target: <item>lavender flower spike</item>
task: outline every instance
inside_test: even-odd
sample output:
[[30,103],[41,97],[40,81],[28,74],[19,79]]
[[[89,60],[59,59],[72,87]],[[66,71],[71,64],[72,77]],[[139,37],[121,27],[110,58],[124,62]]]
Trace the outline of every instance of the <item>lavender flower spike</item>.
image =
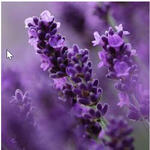
[[67,57],[67,50],[68,48],[64,46],[64,44],[65,38],[61,36],[61,35],[57,33],[57,29],[60,27],[60,23],[54,21],[54,16],[51,15],[49,11],[45,10],[45,11],[41,13],[39,17],[34,16],[26,19],[25,22],[25,26],[28,30],[29,42],[34,48],[36,51],[41,57],[42,65],[41,63],[41,67],[45,72],[45,70],[49,70],[50,73],[52,78],[58,78],[66,76],[66,65],[68,64]]
[[29,96],[28,92],[25,92],[23,95],[23,92],[19,89],[18,88],[15,92],[15,96],[13,96],[13,97],[10,101],[10,103],[16,107],[16,115],[17,113],[23,117],[25,121],[27,121],[34,126],[36,125],[35,121],[32,114],[33,113],[33,109],[34,109],[32,105],[31,104],[31,100]]
[[[121,107],[125,105],[129,107],[129,118],[131,118],[135,120],[139,120],[141,119],[141,115],[145,114],[147,114],[147,116],[144,115],[144,118],[148,118],[148,114],[148,113],[144,112],[144,113],[141,110],[141,108],[144,103],[146,104],[150,103],[142,96],[142,94],[141,90],[139,93],[139,91],[141,84],[139,83],[138,74],[139,70],[134,58],[136,55],[136,51],[132,47],[130,43],[125,42],[124,37],[125,35],[129,35],[129,31],[124,31],[121,23],[120,25],[115,27],[116,30],[114,30],[110,27],[108,31],[104,32],[106,33],[100,36],[97,32],[95,33],[94,34],[95,40],[93,41],[93,45],[99,45],[103,48],[102,49],[98,54],[100,59],[100,62],[98,66],[100,67],[104,66],[108,68],[108,72],[106,75],[108,78],[117,80],[116,81],[115,86],[118,90],[119,92],[118,96],[120,100],[121,101],[117,104]],[[137,102],[139,106],[135,105],[135,98]],[[139,114],[135,116],[135,114]]]
[[[101,125],[102,117],[106,114],[108,107],[107,103],[102,106],[99,102],[102,92],[97,79],[93,79],[92,72],[92,64],[89,59],[89,54],[87,49],[81,49],[76,45],[68,49],[64,44],[65,39],[57,33],[58,23],[54,22],[54,17],[52,17],[48,11],[44,11],[39,17],[33,17],[25,21],[28,29],[29,41],[31,40],[35,42],[31,43],[40,55],[42,59],[42,66],[44,70],[49,70],[50,75],[54,80],[54,84],[60,92],[60,98],[66,105],[70,107],[78,121],[79,119],[78,129],[83,128],[81,133],[81,137],[87,138],[88,137],[92,138],[93,136],[97,138],[102,128]],[[75,111],[72,110],[78,110],[78,108],[82,110],[80,115]],[[92,109],[93,106],[96,109]],[[34,32],[31,31],[34,30]]]

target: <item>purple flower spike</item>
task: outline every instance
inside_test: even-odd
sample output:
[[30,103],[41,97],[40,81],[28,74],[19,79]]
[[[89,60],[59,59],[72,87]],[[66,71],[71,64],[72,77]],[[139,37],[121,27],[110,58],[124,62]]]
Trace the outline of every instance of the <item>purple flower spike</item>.
[[[107,111],[107,106],[99,103],[102,92],[101,87],[100,89],[98,80],[93,78],[92,69],[92,64],[89,58],[89,53],[87,49],[80,49],[77,45],[73,45],[72,48],[67,48],[64,44],[65,40],[66,39],[56,32],[59,27],[59,23],[54,21],[54,17],[48,11],[44,11],[39,17],[33,17],[26,20],[26,26],[28,30],[29,39],[31,43],[37,51],[37,53],[41,56],[42,62],[41,66],[43,70],[48,70],[51,78],[53,78],[54,82],[54,86],[59,90],[59,99],[61,99],[63,104],[67,105],[73,113],[75,117],[79,122],[77,126],[76,130],[82,128],[82,132],[76,134],[82,134],[79,136],[84,137],[84,139],[96,137],[97,138],[102,129],[100,121],[102,116],[104,116]],[[103,37],[102,40],[93,42],[96,44],[101,44],[107,39]],[[97,41],[99,37],[99,34],[95,33],[95,37]],[[91,112],[92,106],[96,108]],[[96,107],[98,103],[99,107]],[[100,105],[102,106],[100,110]]]
[[[41,67],[45,72],[45,70],[49,70],[51,73],[51,77],[56,78],[62,77],[66,76],[66,65],[68,64],[67,57],[67,50],[68,48],[64,46],[65,38],[63,37],[59,34],[57,34],[57,30],[60,26],[60,23],[54,21],[54,16],[51,15],[49,11],[45,10],[39,17],[31,17],[26,19],[25,22],[25,26],[28,30],[29,42],[34,48],[41,57],[42,61]],[[61,58],[61,62],[60,60]]]
[[[139,114],[141,114],[144,118],[148,118],[146,114],[147,114],[148,110],[147,106],[144,112],[143,102],[144,104],[145,102],[145,97],[144,99],[141,93],[143,92],[139,92],[140,84],[139,80],[138,75],[139,70],[134,58],[136,56],[136,52],[132,47],[130,43],[126,43],[124,39],[124,36],[129,34],[129,32],[128,31],[124,31],[122,24],[118,25],[120,26],[115,26],[116,31],[110,27],[108,31],[105,32],[105,34],[100,36],[98,33],[94,33],[94,37],[96,36],[95,41],[93,44],[93,46],[97,45],[101,45],[102,49],[102,51],[98,52],[98,57],[99,55],[100,62],[98,65],[99,68],[103,66],[107,67],[108,68],[108,72],[106,75],[107,78],[114,79],[116,80],[115,87],[119,92],[118,96],[120,101],[118,104],[120,107],[125,106],[129,107],[131,105],[135,105],[133,101],[136,100],[139,106],[140,106],[137,110],[137,115],[136,115],[135,111],[131,110],[131,108],[129,108],[129,113],[128,117],[136,120],[140,120]],[[103,40],[103,43],[100,43],[101,40]]]
[[17,110],[17,114],[18,112],[20,116],[21,114],[23,118],[24,117],[25,120],[31,121],[31,122],[34,126],[34,123],[33,116],[28,114],[32,114],[33,107],[31,105],[31,101],[30,97],[29,97],[27,92],[26,91],[23,95],[23,92],[19,89],[18,88],[15,92],[15,96],[13,96],[12,100],[9,102],[13,105],[16,105],[17,107],[16,112]]

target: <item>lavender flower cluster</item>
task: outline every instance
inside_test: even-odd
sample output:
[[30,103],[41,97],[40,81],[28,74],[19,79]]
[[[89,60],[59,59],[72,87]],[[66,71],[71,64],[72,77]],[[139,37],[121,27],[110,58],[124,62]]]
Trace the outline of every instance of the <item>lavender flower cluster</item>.
[[60,24],[59,22],[55,22],[54,20],[54,16],[51,15],[48,11],[44,11],[40,16],[39,18],[37,17],[33,17],[28,18],[25,20],[26,28],[29,28],[28,32],[29,38],[29,42],[41,56],[42,62],[41,67],[44,71],[49,69],[49,71],[51,74],[52,78],[58,78],[66,76],[66,67],[68,63],[67,59],[67,47],[64,46],[64,44],[65,38],[58,34],[56,34],[58,27],[59,29]]
[[[120,102],[117,104],[121,107],[125,105],[129,106],[129,118],[136,120],[141,120],[141,116],[142,116],[147,119],[148,119],[149,111],[148,112],[149,107],[148,102],[149,104],[148,97],[145,99],[144,93],[140,90],[142,85],[140,83],[138,77],[139,73],[139,69],[135,61],[136,51],[136,50],[132,48],[131,44],[125,41],[124,36],[131,34],[127,31],[124,31],[121,23],[119,26],[115,26],[114,30],[111,26],[108,31],[105,32],[105,34],[100,36],[98,32],[94,32],[95,41],[94,39],[93,44],[94,46],[98,45],[102,46],[102,50],[98,53],[100,61],[99,65],[98,65],[100,69],[103,65],[104,66],[108,68],[108,72],[106,75],[107,78],[114,79],[116,80],[115,87],[119,92],[118,97],[119,95]],[[142,109],[144,104],[144,106],[145,110]]]
[[[26,19],[25,23],[28,28],[29,41],[34,47],[41,56],[42,60],[42,64],[41,65],[44,70],[49,70],[50,75],[54,80],[55,85],[61,89],[60,98],[64,101],[69,105],[73,107],[77,107],[81,108],[83,112],[79,118],[82,124],[87,132],[86,134],[90,137],[91,135],[98,136],[101,130],[101,125],[96,121],[101,119],[99,118],[104,115],[107,111],[108,106],[105,104],[103,107],[99,102],[101,94],[101,90],[98,86],[98,80],[92,78],[92,70],[91,66],[92,66],[91,62],[89,61],[88,50],[84,49],[79,49],[77,45],[74,45],[73,48],[67,48],[64,44],[64,39],[61,35],[57,34],[57,29],[58,23],[54,23],[54,18],[48,11],[44,11],[39,18],[35,17]],[[89,108],[97,105],[99,109],[94,110]],[[41,22],[44,25],[41,28]],[[86,112],[83,110],[86,109]],[[53,29],[52,27],[56,27]]]

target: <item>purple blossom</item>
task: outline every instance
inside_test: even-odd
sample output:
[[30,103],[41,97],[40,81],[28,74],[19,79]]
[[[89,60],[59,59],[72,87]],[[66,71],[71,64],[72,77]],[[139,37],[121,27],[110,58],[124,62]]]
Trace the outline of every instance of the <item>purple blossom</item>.
[[[106,114],[108,107],[107,103],[103,106],[99,103],[102,91],[98,84],[99,84],[97,79],[93,79],[92,72],[92,64],[89,59],[89,54],[87,49],[81,49],[76,45],[69,49],[64,46],[64,42],[65,38],[58,34],[57,33],[58,23],[54,23],[54,17],[52,17],[48,11],[44,11],[39,18],[35,17],[31,18],[25,22],[28,27],[29,33],[31,28],[35,28],[34,29],[37,35],[36,38],[36,43],[37,51],[42,57],[42,63],[41,67],[45,70],[49,70],[50,75],[54,80],[54,85],[59,91],[59,98],[68,106],[73,109],[75,107],[79,107],[78,109],[83,108],[87,110],[87,112],[81,111],[80,117],[77,114],[77,121],[80,121],[76,128],[82,128],[81,137],[88,138],[86,137],[92,138],[93,137],[98,137],[99,134],[102,128],[100,122],[102,117]],[[98,106],[98,108],[94,110],[89,108],[94,106]],[[31,32],[29,35],[29,39],[36,37],[30,36]]]
[[120,47],[123,43],[123,41],[121,37],[117,34],[112,34],[114,35],[108,35],[108,42],[110,46],[115,48]]
[[115,72],[116,70],[117,76],[118,77],[128,76],[129,74],[129,68],[127,63],[123,61],[119,62],[115,62],[114,67]]
[[103,66],[108,66],[109,64],[108,65],[106,57],[107,53],[103,50],[99,52],[98,53],[99,59],[101,60],[99,64],[98,65],[99,69],[100,68]]
[[[115,27],[116,30],[114,30],[110,27],[108,31],[106,31],[104,35],[100,36],[96,31],[96,35],[94,32],[95,41],[93,42],[93,46],[98,45],[102,46],[102,51],[99,52],[99,54],[100,62],[98,66],[100,67],[104,66],[108,68],[108,72],[106,76],[111,79],[115,79],[116,81],[115,86],[119,91],[118,98],[119,96],[120,102],[117,104],[121,107],[125,105],[129,107],[129,113],[128,117],[133,119],[136,113],[134,112],[138,112],[136,118],[135,116],[135,120],[138,120],[143,113],[142,114],[141,108],[138,108],[135,103],[135,98],[139,106],[142,107],[142,103],[143,103],[144,103],[143,97],[139,95],[135,97],[140,85],[139,82],[138,75],[139,69],[136,63],[135,62],[135,58],[136,53],[135,49],[133,49],[130,43],[126,43],[124,39],[124,36],[129,34],[130,33],[128,31],[124,31],[121,23],[120,25]],[[141,102],[138,101],[139,97]],[[135,106],[136,109],[134,109]],[[101,41],[103,42],[98,42]]]
[[93,42],[92,40],[93,46],[99,45],[100,43],[103,44],[103,42],[101,38],[101,37],[98,32],[94,32],[94,36],[95,40]]
[[56,88],[57,89],[62,90],[64,86],[65,86],[67,81],[66,77],[62,77],[64,78],[53,79],[54,83],[54,85]]
[[57,30],[60,26],[60,23],[54,21],[54,16],[51,15],[49,11],[45,10],[46,11],[43,11],[39,17],[39,18],[34,16],[34,17],[27,18],[25,21],[25,26],[28,30],[29,42],[34,48],[41,57],[42,61],[41,67],[44,71],[48,69],[51,74],[52,79],[53,78],[57,78],[66,76],[66,66],[68,63],[66,56],[67,58],[67,47],[64,46],[64,44],[65,38],[58,34],[57,35]]

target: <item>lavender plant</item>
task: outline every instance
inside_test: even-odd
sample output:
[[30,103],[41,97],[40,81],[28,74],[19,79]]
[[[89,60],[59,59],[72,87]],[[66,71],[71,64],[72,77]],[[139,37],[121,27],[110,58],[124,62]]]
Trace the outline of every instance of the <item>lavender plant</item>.
[[120,24],[120,25],[115,27],[115,30],[110,27],[108,31],[106,31],[101,37],[98,32],[94,32],[95,41],[94,39],[93,44],[94,46],[98,45],[102,46],[102,50],[98,53],[100,60],[99,67],[100,69],[103,65],[104,66],[108,68],[107,78],[114,79],[116,80],[115,86],[116,88],[119,92],[118,97],[119,95],[120,102],[117,104],[121,107],[125,105],[129,107],[129,112],[128,117],[131,119],[135,120],[139,120],[148,119],[149,113],[149,107],[148,94],[145,95],[146,91],[142,93],[141,88],[142,86],[138,78],[139,68],[136,63],[135,58],[136,54],[136,50],[132,48],[131,44],[125,41],[124,36],[129,35],[129,32],[123,30],[123,26]]
[[25,21],[26,28],[28,29],[29,42],[35,49],[37,53],[41,56],[42,62],[41,66],[44,71],[48,70],[51,78],[54,80],[54,84],[59,91],[60,98],[65,105],[69,107],[70,111],[74,116],[76,118],[77,122],[74,133],[81,139],[91,140],[98,139],[104,123],[104,116],[107,112],[108,106],[107,104],[102,105],[100,102],[100,99],[102,92],[101,88],[99,86],[98,80],[93,78],[92,71],[92,64],[89,58],[88,49],[80,49],[77,45],[73,45],[73,47],[69,48],[64,45],[65,38],[58,34],[57,30],[60,25],[60,23],[54,21],[54,17],[47,10],[41,13],[40,17],[35,17],[27,18]]
[[[65,102],[73,107],[80,107],[83,109],[87,109],[87,114],[86,112],[82,113],[80,117],[81,123],[85,126],[88,136],[92,135],[97,136],[101,130],[101,125],[97,122],[97,118],[99,120],[101,116],[105,114],[107,110],[108,106],[106,104],[92,113],[96,113],[96,116],[89,115],[90,107],[98,105],[100,100],[101,90],[98,86],[98,80],[93,79],[92,76],[91,62],[89,61],[88,54],[88,50],[84,50],[80,49],[75,45],[69,49],[65,46],[64,47],[64,42],[65,38],[60,35],[56,32],[58,24],[54,22],[54,18],[48,11],[44,11],[39,18],[35,17],[26,19],[25,23],[28,28],[29,41],[34,47],[41,56],[42,60],[42,65],[41,65],[44,70],[49,70],[50,75],[54,80],[56,86],[61,83],[59,87],[62,91],[60,92],[60,96]],[[56,29],[51,29],[54,25]],[[41,24],[43,25],[41,28]],[[41,36],[42,33],[42,38]]]
[[[2,3],[2,55],[6,55],[6,49],[12,53],[14,57],[10,60],[2,56],[2,150],[134,150],[132,149],[148,150],[148,128],[144,129],[143,122],[147,128],[149,107],[148,75],[148,62],[149,58],[148,49],[148,36],[149,28],[148,24],[149,20],[148,13],[149,9],[148,2],[137,2],[133,3],[127,2],[123,3],[117,2],[84,2],[78,3],[74,2],[66,3],[59,3],[54,2],[50,3],[11,3]],[[37,11],[44,7],[53,11],[56,17],[52,16],[49,11],[44,11],[38,16],[31,17],[26,19],[25,24],[29,38],[29,42],[33,47],[38,57],[30,49],[28,44],[24,38],[24,30],[22,27],[22,22],[29,14],[33,14]],[[95,30],[99,33],[94,33],[95,37],[93,44],[102,46],[93,47],[91,42],[93,38],[92,34]],[[98,59],[97,51],[99,51],[100,62],[99,67],[106,66],[101,69],[97,67]],[[124,31],[123,27],[131,32],[131,36],[126,36],[129,32]],[[55,18],[59,18],[59,20],[64,27],[60,28],[60,24]],[[110,26],[112,27],[105,34],[105,30]],[[123,26],[114,27],[120,22]],[[116,102],[118,96],[121,102]],[[41,63],[37,59],[41,58]],[[16,30],[18,34],[15,37]],[[109,79],[105,78],[106,74]],[[24,13],[20,14],[21,10]]]

